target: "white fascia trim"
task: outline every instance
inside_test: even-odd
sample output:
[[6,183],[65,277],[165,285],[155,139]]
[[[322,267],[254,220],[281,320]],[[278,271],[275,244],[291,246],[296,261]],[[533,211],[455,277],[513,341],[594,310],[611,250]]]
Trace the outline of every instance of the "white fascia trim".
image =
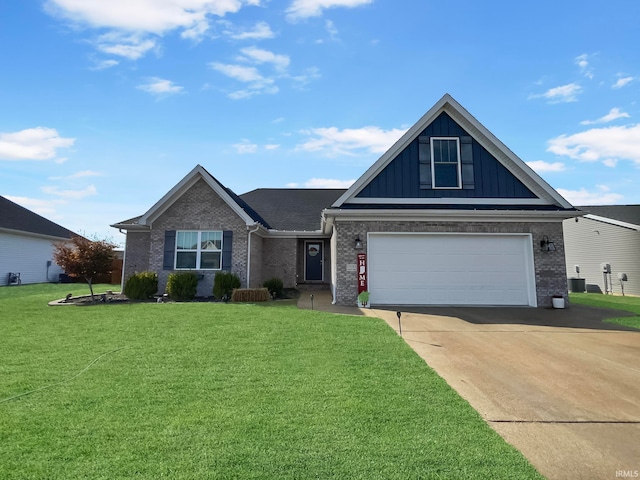
[[527,198],[353,198],[346,203],[351,204],[374,204],[407,205],[437,204],[482,205],[549,205],[548,201],[537,198],[533,199]]
[[339,207],[343,204],[350,201],[407,146],[441,113],[445,112],[462,127],[477,141],[495,157],[515,176],[536,194],[548,199],[548,204],[557,204],[564,208],[574,208],[565,199],[518,157],[463,107],[448,94],[446,94],[388,150],[331,206]]
[[528,211],[524,210],[512,211],[480,210],[436,210],[432,209],[406,210],[373,209],[367,210],[352,210],[328,209],[324,211],[328,223],[330,217],[343,221],[420,221],[485,222],[561,222],[566,219],[581,216],[581,212],[553,211]]
[[149,232],[150,230],[150,226],[146,225],[132,224],[111,224],[110,227],[128,231],[145,231]]
[[0,233],[4,233],[13,235],[18,236],[24,236],[53,241],[69,241],[72,239],[65,237],[61,237],[42,234],[35,233],[22,230],[18,230],[5,228],[0,227]]
[[223,201],[249,226],[256,222],[249,216],[202,166],[198,164],[177,184],[144,214],[139,220],[140,225],[149,225],[163,213],[185,192],[191,187],[201,178],[206,182]]
[[320,230],[314,231],[295,231],[273,230],[267,230],[265,237],[270,238],[330,238],[330,235],[324,233]]
[[597,215],[588,214],[583,216],[584,218],[621,227],[626,228],[637,231],[640,231],[640,225],[633,224],[625,222],[620,221],[606,217],[597,216]]

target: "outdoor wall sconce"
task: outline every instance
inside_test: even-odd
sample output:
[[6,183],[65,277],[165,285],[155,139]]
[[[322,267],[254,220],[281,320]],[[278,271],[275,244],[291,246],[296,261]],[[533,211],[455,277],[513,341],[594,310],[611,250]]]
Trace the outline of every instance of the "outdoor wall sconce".
[[551,251],[555,251],[556,249],[554,242],[550,241],[548,237],[545,234],[540,242],[540,247],[542,251],[546,251],[550,252]]
[[363,244],[358,235],[355,240],[355,244],[354,248],[357,250],[362,250],[363,248]]

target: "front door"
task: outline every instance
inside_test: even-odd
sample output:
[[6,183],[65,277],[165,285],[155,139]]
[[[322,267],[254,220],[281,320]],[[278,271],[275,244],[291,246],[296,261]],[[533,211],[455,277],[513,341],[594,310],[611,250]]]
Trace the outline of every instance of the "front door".
[[305,281],[323,281],[323,241],[305,241]]

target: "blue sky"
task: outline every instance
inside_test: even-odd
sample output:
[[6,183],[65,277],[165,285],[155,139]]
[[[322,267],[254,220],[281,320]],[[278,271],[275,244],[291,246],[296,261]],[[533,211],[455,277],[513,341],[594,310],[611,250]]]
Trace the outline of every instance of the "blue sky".
[[341,0],[15,0],[0,2],[0,194],[72,230],[122,243],[124,237],[108,225],[143,213],[198,163],[238,194],[262,187],[346,187],[356,179],[445,93],[449,93],[574,205],[640,203],[640,48],[640,3],[636,0],[515,2],[511,1]]

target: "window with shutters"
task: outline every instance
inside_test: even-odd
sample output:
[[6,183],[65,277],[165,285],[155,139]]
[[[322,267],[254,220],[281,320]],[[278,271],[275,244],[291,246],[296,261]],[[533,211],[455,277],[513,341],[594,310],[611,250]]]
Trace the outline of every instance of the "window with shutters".
[[175,254],[175,269],[221,270],[222,266],[222,254],[223,232],[219,231],[176,231]]
[[434,189],[442,188],[451,189],[458,189],[462,188],[461,179],[460,146],[459,137],[433,137],[430,139],[431,149],[432,184]]
[[475,189],[473,154],[473,141],[470,136],[452,137],[438,137],[420,136],[418,140],[419,154],[419,176],[421,189]]

